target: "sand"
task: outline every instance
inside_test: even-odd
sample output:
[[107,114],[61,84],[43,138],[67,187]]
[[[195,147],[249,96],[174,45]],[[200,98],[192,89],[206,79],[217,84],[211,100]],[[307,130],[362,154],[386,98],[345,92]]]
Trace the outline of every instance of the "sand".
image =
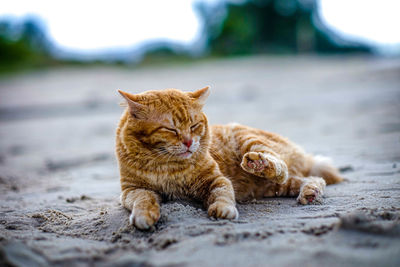
[[[308,57],[252,57],[133,69],[107,67],[87,68],[62,68],[24,73],[0,79],[0,265],[23,266],[386,266],[400,266],[400,60],[365,57]],[[201,88],[211,84],[212,92],[205,109],[211,123],[226,123],[234,121],[278,133],[288,137],[310,152],[331,157],[347,179],[344,183],[328,186],[322,205],[298,205],[294,198],[270,198],[237,206],[241,217],[236,221],[210,220],[200,204],[189,202],[169,202],[162,205],[162,218],[151,231],[138,231],[128,223],[129,212],[119,205],[119,178],[114,152],[114,131],[122,110],[118,105],[121,100],[115,89],[122,89],[133,92],[171,87],[189,90]]]

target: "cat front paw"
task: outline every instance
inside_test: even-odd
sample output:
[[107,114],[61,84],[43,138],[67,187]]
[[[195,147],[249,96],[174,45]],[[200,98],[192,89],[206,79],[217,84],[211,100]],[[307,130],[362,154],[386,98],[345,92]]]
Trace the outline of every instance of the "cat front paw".
[[158,206],[154,206],[146,210],[144,210],[136,208],[133,209],[129,218],[130,224],[134,225],[137,228],[141,230],[147,230],[150,228],[159,220],[160,216],[160,210]]
[[298,203],[303,204],[301,205],[314,204],[318,204],[322,203],[322,197],[323,193],[321,189],[318,188],[318,186],[311,184],[307,184],[302,187],[299,195],[297,199]]
[[239,215],[239,214],[234,204],[232,204],[220,201],[215,202],[209,206],[208,211],[208,215],[217,219],[227,219],[231,220],[234,219],[238,219]]
[[248,172],[261,177],[265,177],[272,180],[274,182],[279,184],[283,184],[287,180],[288,176],[288,169],[286,164],[281,160],[271,155],[265,153],[257,152],[247,152],[243,157],[241,164],[242,169]]

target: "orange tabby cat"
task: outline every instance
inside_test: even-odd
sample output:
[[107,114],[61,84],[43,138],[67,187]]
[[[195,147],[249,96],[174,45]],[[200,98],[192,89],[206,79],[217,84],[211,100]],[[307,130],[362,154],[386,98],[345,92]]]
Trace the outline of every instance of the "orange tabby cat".
[[237,124],[219,125],[209,128],[207,118],[201,110],[209,94],[209,87],[193,92],[184,92],[174,89],[158,91],[150,91],[135,95],[119,91],[129,105],[121,118],[116,134],[116,152],[119,164],[122,193],[121,198],[122,205],[131,211],[130,222],[140,229],[148,229],[157,222],[160,216],[160,203],[162,197],[202,201],[208,210],[208,215],[216,218],[229,219],[238,218],[238,212],[235,206],[235,200],[243,201],[272,196],[298,196],[298,202],[305,204],[319,202],[326,184],[338,183],[342,180],[337,170],[325,158],[309,156],[299,147],[279,135]]

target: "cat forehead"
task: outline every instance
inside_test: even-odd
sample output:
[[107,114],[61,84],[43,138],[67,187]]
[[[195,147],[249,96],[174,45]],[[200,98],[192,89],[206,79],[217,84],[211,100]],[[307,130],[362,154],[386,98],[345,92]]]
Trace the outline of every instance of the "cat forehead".
[[160,123],[166,125],[173,127],[186,126],[186,124],[191,123],[196,120],[197,120],[201,113],[201,106],[199,105],[185,93],[178,90],[170,89],[171,90],[153,91],[149,91],[139,95],[136,101],[148,107],[150,112],[147,118],[148,120],[152,120]]
[[185,126],[197,120],[199,120],[198,119],[200,115],[199,111],[192,109],[186,109],[188,110],[181,109],[177,109],[175,110],[171,110],[167,112],[160,114],[157,120],[163,124],[169,125],[172,127],[176,127]]
[[170,108],[188,108],[201,109],[202,105],[200,105],[192,98],[186,93],[182,91],[175,89],[164,89],[166,90],[154,91],[147,91],[142,94],[138,95],[138,100],[144,104],[148,104],[152,105],[163,106]]

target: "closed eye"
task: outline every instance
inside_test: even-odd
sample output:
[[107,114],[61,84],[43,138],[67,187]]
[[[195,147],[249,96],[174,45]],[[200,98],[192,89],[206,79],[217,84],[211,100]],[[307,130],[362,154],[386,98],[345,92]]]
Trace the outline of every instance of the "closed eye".
[[163,130],[164,130],[174,133],[175,135],[179,135],[178,134],[177,130],[171,128],[165,127],[160,128]]
[[197,123],[195,124],[190,127],[191,131],[194,131],[200,124],[201,123]]

